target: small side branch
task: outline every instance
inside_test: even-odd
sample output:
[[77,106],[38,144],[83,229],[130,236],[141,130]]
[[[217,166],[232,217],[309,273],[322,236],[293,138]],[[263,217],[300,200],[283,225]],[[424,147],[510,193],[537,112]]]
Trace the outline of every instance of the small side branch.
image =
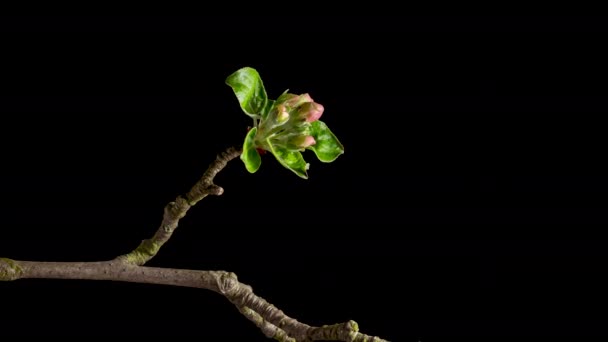
[[122,262],[135,265],[143,265],[153,258],[164,244],[170,239],[174,231],[177,227],[180,219],[184,217],[189,209],[202,199],[209,195],[214,195],[218,196],[223,194],[224,189],[213,183],[214,178],[227,164],[231,160],[239,156],[241,152],[239,149],[232,147],[219,154],[196,184],[192,187],[188,193],[183,196],[178,196],[174,201],[169,203],[165,206],[163,218],[160,226],[152,237],[142,241],[136,249],[127,254],[117,257],[116,260]]

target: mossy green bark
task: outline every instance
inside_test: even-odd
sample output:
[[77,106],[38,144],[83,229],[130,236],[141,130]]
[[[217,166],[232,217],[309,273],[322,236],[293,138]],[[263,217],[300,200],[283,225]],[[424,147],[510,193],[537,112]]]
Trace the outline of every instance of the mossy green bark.
[[12,259],[4,258],[0,258],[0,281],[12,281],[20,278],[23,274],[23,270],[19,264]]
[[147,239],[143,240],[137,248],[131,252],[123,256],[125,261],[130,264],[138,265],[142,265],[156,255],[162,245],[152,239]]

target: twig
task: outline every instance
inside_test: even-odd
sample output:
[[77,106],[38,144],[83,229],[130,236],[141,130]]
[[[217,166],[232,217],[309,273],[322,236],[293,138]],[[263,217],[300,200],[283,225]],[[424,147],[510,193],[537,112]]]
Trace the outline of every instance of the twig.
[[217,156],[214,162],[210,164],[208,168],[196,184],[192,187],[188,193],[183,196],[178,196],[175,201],[169,203],[165,206],[163,218],[160,226],[154,235],[150,238],[142,241],[138,247],[130,253],[117,257],[116,260],[135,265],[143,265],[153,258],[157,254],[159,250],[170,238],[177,227],[180,219],[184,217],[189,209],[199,201],[209,195],[219,195],[223,194],[224,189],[212,183],[214,178],[227,164],[231,160],[239,156],[241,151],[235,148],[229,148]]
[[169,240],[179,221],[187,213],[188,209],[208,195],[222,195],[223,189],[213,183],[214,177],[233,159],[240,155],[240,150],[233,148],[229,148],[218,156],[199,180],[186,195],[180,196],[166,206],[161,226],[151,238],[145,240],[133,251],[109,261],[91,262],[56,262],[24,261],[0,258],[0,281],[10,281],[28,278],[99,280],[169,285],[207,289],[223,295],[232,303],[267,336],[283,342],[299,342],[321,340],[330,340],[356,342],[388,342],[385,340],[359,333],[357,323],[353,321],[319,327],[309,326],[286,315],[279,309],[253,293],[251,286],[239,282],[235,273],[223,271],[210,271],[149,267],[143,265],[157,254],[162,245]]

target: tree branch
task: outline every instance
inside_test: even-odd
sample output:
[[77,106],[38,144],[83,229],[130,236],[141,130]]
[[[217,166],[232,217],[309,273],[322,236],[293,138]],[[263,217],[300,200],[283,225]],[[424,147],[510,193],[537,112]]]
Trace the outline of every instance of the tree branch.
[[266,336],[285,342],[328,340],[359,342],[387,342],[386,340],[366,335],[358,332],[358,325],[354,321],[338,324],[319,327],[310,326],[288,316],[267,301],[253,293],[251,286],[238,281],[236,274],[224,271],[207,271],[140,266],[117,260],[94,262],[55,262],[21,261],[4,258],[0,258],[0,281],[10,281],[29,278],[48,279],[71,279],[117,281],[177,286],[206,289],[223,295],[238,308],[240,312],[258,326]]
[[214,178],[227,164],[231,160],[239,156],[241,152],[239,149],[231,147],[226,150],[217,156],[214,162],[212,162],[197,183],[192,187],[188,193],[183,196],[178,196],[175,201],[169,203],[165,206],[163,218],[160,226],[154,235],[150,238],[142,241],[136,249],[127,254],[117,257],[116,260],[135,265],[143,265],[153,258],[157,254],[159,250],[170,238],[177,227],[180,219],[184,217],[189,209],[202,199],[209,195],[219,195],[223,194],[224,189],[212,183]]
[[388,342],[385,340],[359,333],[357,323],[353,321],[332,325],[326,325],[319,327],[310,326],[286,315],[280,310],[262,298],[254,294],[251,287],[238,281],[236,274],[224,271],[207,271],[152,267],[144,266],[170,238],[180,219],[184,217],[189,208],[208,195],[222,195],[223,189],[212,182],[216,174],[224,168],[229,161],[240,155],[240,151],[234,148],[230,148],[219,155],[189,192],[166,205],[161,226],[151,238],[145,240],[133,251],[109,261],[91,262],[55,262],[23,261],[0,258],[0,281],[11,281],[28,278],[102,280],[168,285],[207,289],[223,295],[232,303],[267,336],[283,342],[304,342],[320,340],[330,340],[356,342]]

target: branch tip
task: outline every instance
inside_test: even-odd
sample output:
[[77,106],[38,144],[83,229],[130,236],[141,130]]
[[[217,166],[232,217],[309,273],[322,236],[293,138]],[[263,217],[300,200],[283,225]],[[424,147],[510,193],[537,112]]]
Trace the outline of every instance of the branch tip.
[[224,190],[223,188],[214,184],[210,184],[212,185],[209,185],[208,190],[209,194],[219,196],[223,194]]

